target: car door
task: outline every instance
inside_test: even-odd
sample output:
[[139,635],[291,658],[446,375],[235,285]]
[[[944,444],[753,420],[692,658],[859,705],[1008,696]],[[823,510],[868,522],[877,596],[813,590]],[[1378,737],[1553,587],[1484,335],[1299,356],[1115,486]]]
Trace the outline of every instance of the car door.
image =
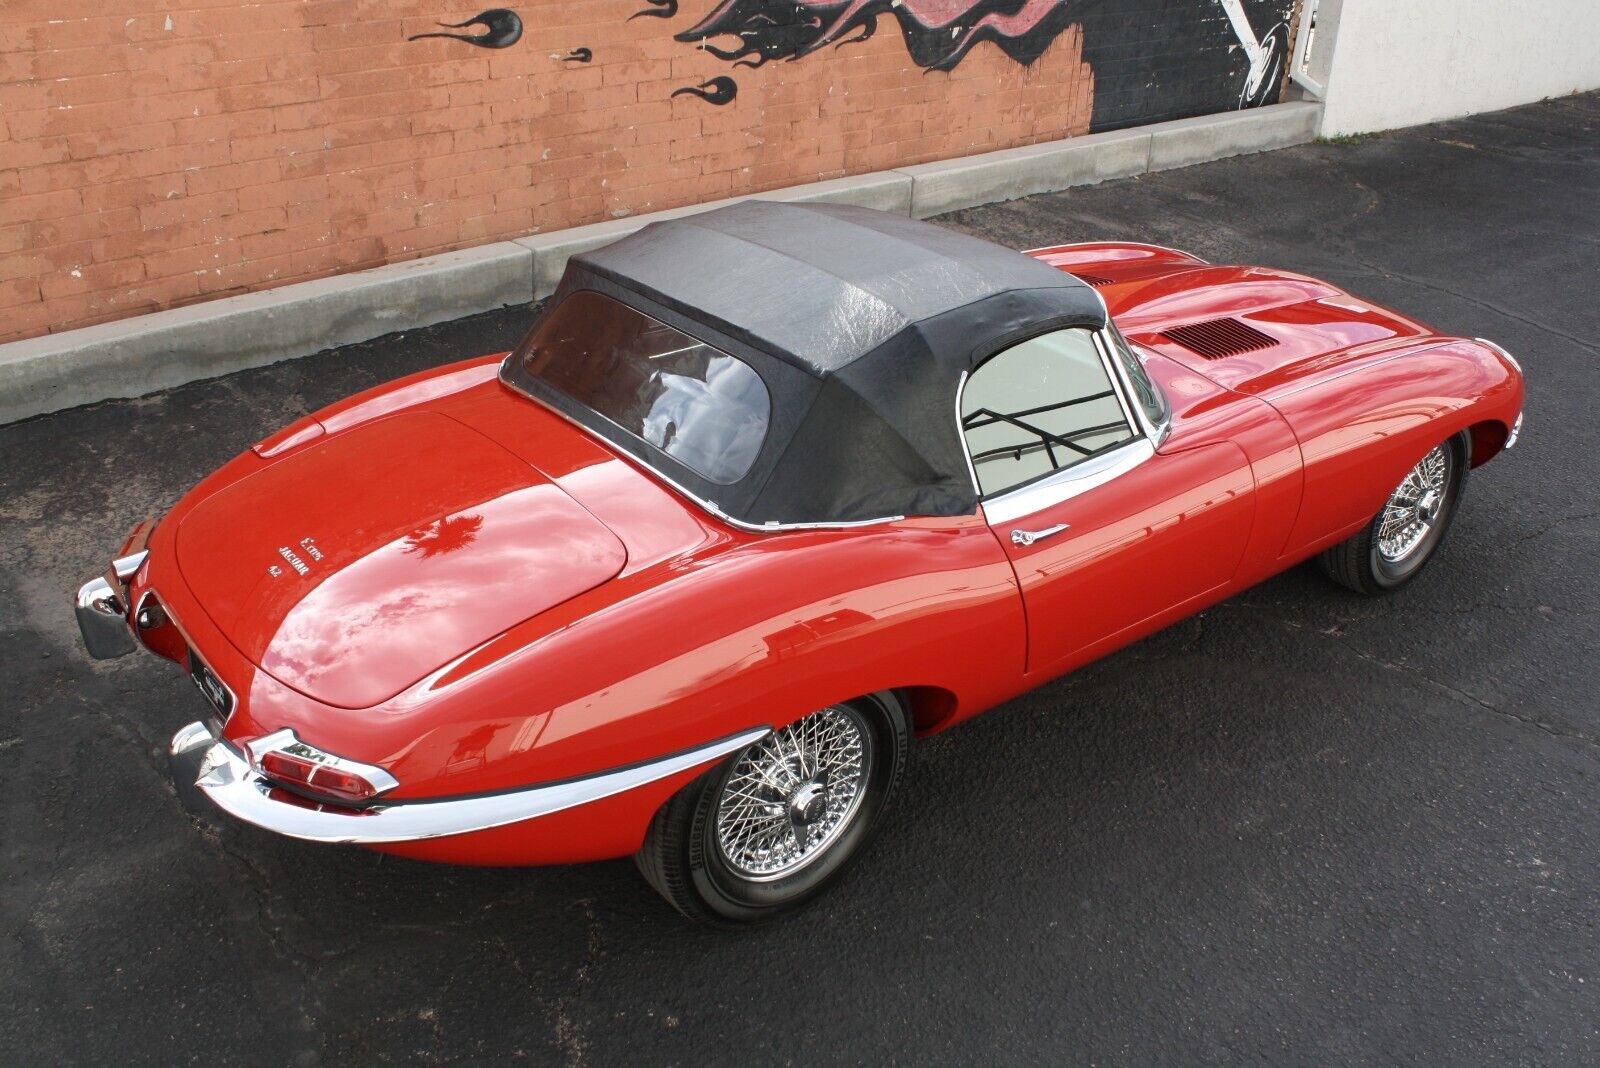
[[1119,368],[1113,335],[1076,328],[1047,332],[1001,351],[976,369],[963,386],[960,402],[963,432],[988,522],[1012,561],[1028,617],[1028,673],[1048,675],[1071,667],[1173,617],[1225,587],[1238,571],[1254,517],[1254,484],[1249,462],[1238,446],[1224,440],[1188,447],[1175,439],[1156,447],[1162,433],[1160,399],[1130,354]]

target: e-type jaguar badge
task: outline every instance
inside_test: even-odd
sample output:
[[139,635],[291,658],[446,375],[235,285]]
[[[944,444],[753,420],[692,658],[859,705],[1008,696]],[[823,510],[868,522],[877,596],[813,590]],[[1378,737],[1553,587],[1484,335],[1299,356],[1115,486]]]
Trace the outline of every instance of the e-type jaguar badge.
[[[297,551],[286,545],[278,548],[277,552],[297,574],[303,577],[309,575],[311,567]],[[308,537],[300,540],[297,548],[314,562],[320,562],[323,558],[323,553],[316,545],[313,538]],[[276,563],[268,566],[268,574],[275,579],[280,577],[285,573],[283,567]]]

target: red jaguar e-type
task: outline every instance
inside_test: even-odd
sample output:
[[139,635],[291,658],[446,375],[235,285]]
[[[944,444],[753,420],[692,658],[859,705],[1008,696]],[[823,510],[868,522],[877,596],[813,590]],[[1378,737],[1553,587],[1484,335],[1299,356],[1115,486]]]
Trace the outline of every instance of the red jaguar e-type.
[[224,465],[157,522],[141,522],[107,572],[78,592],[77,610],[90,654],[116,656],[139,644],[183,666],[212,708],[172,742],[176,781],[237,818],[280,834],[462,864],[549,864],[633,855],[650,883],[688,916],[722,922],[761,920],[816,894],[860,850],[896,791],[913,737],[942,730],[1313,556],[1336,582],[1371,595],[1411,582],[1436,551],[1460,502],[1467,473],[1516,441],[1525,390],[1516,361],[1490,342],[1447,337],[1308,277],[1263,268],[1213,266],[1184,253],[1132,242],[1068,245],[1023,254],[902,217],[851,208],[749,202],[648,228],[571,262],[560,288],[518,349],[401,379],[304,418]]

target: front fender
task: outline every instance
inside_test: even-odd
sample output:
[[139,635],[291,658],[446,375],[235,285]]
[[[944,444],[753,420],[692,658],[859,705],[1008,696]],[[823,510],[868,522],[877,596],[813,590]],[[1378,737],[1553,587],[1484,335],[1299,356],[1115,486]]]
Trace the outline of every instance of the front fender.
[[1305,473],[1304,496],[1298,517],[1284,548],[1285,557],[1304,556],[1342,538],[1368,523],[1409,469],[1434,446],[1459,432],[1490,421],[1510,430],[1522,411],[1525,392],[1522,375],[1514,363],[1486,343],[1462,339],[1435,339],[1427,345],[1352,368],[1331,378],[1268,392],[1261,396],[1282,413],[1300,443]]

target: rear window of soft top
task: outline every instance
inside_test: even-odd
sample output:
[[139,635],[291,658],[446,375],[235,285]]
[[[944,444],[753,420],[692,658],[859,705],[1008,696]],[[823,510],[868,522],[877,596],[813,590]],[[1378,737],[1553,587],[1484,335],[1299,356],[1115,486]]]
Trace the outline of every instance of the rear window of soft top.
[[521,344],[514,355],[524,372],[557,390],[710,481],[724,486],[740,480],[750,469],[762,448],[770,419],[770,396],[760,376],[745,362],[604,294],[582,289],[567,296]]

